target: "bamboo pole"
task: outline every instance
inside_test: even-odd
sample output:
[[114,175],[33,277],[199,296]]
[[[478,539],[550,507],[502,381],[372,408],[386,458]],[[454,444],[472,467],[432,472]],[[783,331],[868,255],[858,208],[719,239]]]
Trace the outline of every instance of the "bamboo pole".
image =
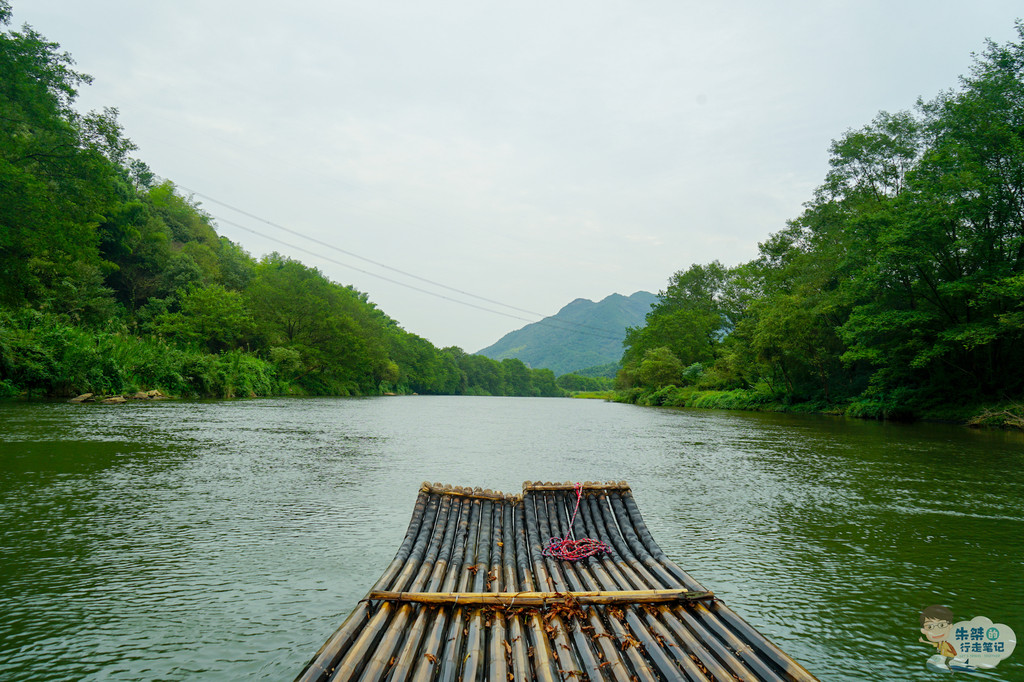
[[[570,612],[563,619],[558,610],[552,610],[545,618],[549,623],[544,627],[554,644],[553,650],[560,674],[569,674],[562,671],[574,671],[599,673],[600,663],[581,630],[571,628],[572,620],[572,610],[578,610],[580,606],[570,605]],[[545,586],[550,590],[566,590],[566,585],[559,577],[548,570],[542,549],[540,532],[531,532],[529,522],[528,529],[530,556],[537,584]],[[525,509],[528,518],[533,517],[538,529],[548,519],[539,515],[536,505],[531,505]]]
[[[633,605],[627,605],[622,611],[627,625],[632,632],[632,640],[624,640],[622,645],[627,646],[632,642],[641,644],[646,655],[645,663],[652,665],[667,679],[677,678],[681,671],[675,660],[667,654],[650,629],[648,621],[649,614]],[[626,576],[619,571],[612,558],[606,554],[590,557],[591,568],[597,579],[609,587],[626,588],[631,585]],[[598,523],[590,512],[591,508],[590,500],[581,501],[578,518],[587,537],[595,537],[610,544],[610,539],[607,527]],[[682,663],[682,672],[694,680],[700,680],[703,676],[694,663],[687,658]],[[631,651],[636,647],[628,647],[627,653]]]
[[[456,525],[451,519],[458,518],[462,503],[459,498],[444,495],[429,550],[423,564],[429,568],[429,578],[424,586],[427,591],[436,590],[443,579],[450,556]],[[410,627],[388,673],[392,682],[403,682],[410,674],[416,662],[421,643],[433,614],[433,609],[419,608],[408,617],[416,616]],[[391,628],[398,627],[397,617]]]
[[[627,663],[635,675],[650,679],[656,679],[656,675],[642,655],[634,648],[627,645],[633,639],[624,623],[607,610],[602,610],[604,619],[611,631],[612,638],[619,643],[620,651],[614,655],[617,660]],[[575,572],[586,590],[604,591],[613,588],[611,581],[601,579],[594,570],[599,566],[597,558],[593,556],[574,562],[558,562],[562,564],[571,564],[566,573]],[[557,497],[549,495],[549,515],[552,525],[552,533],[556,528],[556,524],[561,524],[563,517],[566,523],[561,525],[563,536],[569,532],[569,520],[568,515],[575,506],[575,496],[564,493]],[[588,535],[581,518],[578,514],[573,523],[573,531],[580,538]],[[566,511],[560,514],[557,509],[559,505]]]
[[[613,680],[634,680],[633,672],[614,643],[615,636],[604,622],[604,611],[599,609],[588,609],[586,630],[581,622],[580,633],[584,638],[578,647],[582,651],[589,651],[585,658],[590,669],[597,665],[597,674],[609,676]],[[546,509],[546,514],[539,526],[540,534],[562,538],[568,536],[571,509],[567,504],[567,493],[560,495],[546,495],[544,500],[538,500],[538,507]],[[556,559],[552,557],[547,557],[547,563],[551,572],[560,576],[562,581],[576,590],[593,590],[595,585],[592,581],[585,583],[582,577],[584,572],[581,564]]]
[[[739,619],[731,609],[716,600],[711,610],[698,603],[692,611],[698,620],[736,652],[740,659],[765,680],[780,680],[773,667],[765,662],[762,655],[773,659],[780,655],[782,663],[791,664],[807,675],[804,679],[814,680],[813,677],[761,635],[748,626],[750,633],[757,635],[745,641],[739,637],[718,618],[715,614],[730,615]],[[704,589],[701,585],[669,558],[654,540],[631,493],[627,492],[612,493],[613,504],[618,501],[617,512],[621,509],[622,517],[620,524],[631,531],[625,535],[631,548],[646,555],[644,565],[653,566],[672,577],[675,584],[681,584],[690,589]],[[776,663],[785,670],[788,665]],[[634,541],[629,543],[631,533]]]
[[[632,679],[629,668],[611,643],[612,636],[606,629],[599,609],[587,608],[582,618],[578,612],[578,627],[572,628],[572,640],[578,655],[580,668],[591,676],[604,677],[605,673],[615,680]],[[541,538],[565,538],[569,536],[569,517],[572,513],[575,488],[571,494],[567,491],[547,493],[535,499],[538,512],[538,531]],[[545,555],[545,564],[560,589],[565,590],[571,585],[580,589],[583,585],[573,564]]]
[[[744,664],[742,660],[717,637],[708,630],[693,614],[690,609],[682,608],[667,609],[668,615],[664,620],[680,642],[696,655],[703,664],[718,677],[722,677],[708,661],[708,657],[701,652],[711,651],[717,660],[728,669],[728,673],[737,678],[743,680],[756,678],[755,674]],[[729,675],[725,675],[723,679],[729,679]]]
[[622,527],[629,531],[624,534],[630,547],[641,561],[647,566],[660,573],[668,575],[669,584],[678,584],[692,590],[705,590],[703,586],[685,571],[673,562],[669,558],[654,540],[630,491],[620,493],[610,493],[609,497]]
[[[572,646],[564,642],[565,636],[561,637],[556,647],[559,654],[559,671],[578,671],[583,674],[596,679],[602,679],[601,660],[582,627],[582,623],[589,618],[599,623],[600,619],[593,609],[587,609],[589,616],[576,608],[577,614],[569,612],[565,618],[557,618],[557,627],[565,631],[571,640]],[[553,558],[544,555],[541,546],[532,543],[531,550],[535,571],[544,575],[544,582],[557,592],[571,593]],[[553,535],[547,514],[540,514],[536,504],[531,504],[528,513],[536,514],[537,538],[549,537]]]
[[[581,665],[585,666],[584,672],[595,678],[609,677],[616,682],[627,682],[633,679],[633,674],[612,641],[613,637],[597,609],[586,609],[586,625],[580,624],[578,637],[574,636]],[[532,493],[524,496],[537,519],[537,525],[529,531],[539,537],[564,537],[568,530],[568,521],[565,510],[558,495]],[[547,556],[546,563],[548,571],[557,584],[567,586],[578,592],[592,590],[593,585],[585,585],[576,566],[572,562],[560,561]]]
[[[508,677],[508,662],[505,655],[504,645],[506,636],[506,627],[504,615],[499,611],[491,613],[492,620],[488,642],[488,675],[490,679],[505,681]],[[500,593],[504,585],[503,575],[504,547],[503,539],[504,529],[504,512],[510,503],[506,500],[495,507],[493,514],[493,523],[491,557],[490,565],[488,571],[489,590],[493,593]]]
[[747,640],[753,642],[760,653],[770,659],[784,671],[795,680],[802,682],[816,682],[816,678],[802,666],[783,652],[773,643],[751,626],[737,614],[720,602],[713,605],[712,611],[716,613],[731,626],[731,628],[743,635]]
[[[616,521],[621,532],[625,544],[633,556],[643,565],[664,585],[674,587],[679,586],[696,591],[701,591],[706,589],[681,570],[675,571],[670,571],[663,553],[657,557],[651,554],[640,538],[636,522],[630,514],[624,501],[626,495],[613,492],[608,495],[609,502],[614,511]],[[639,524],[643,523],[641,518]]]
[[[469,618],[469,623],[466,635],[466,655],[463,660],[462,679],[483,679],[485,662],[483,641],[484,637],[483,626],[483,613],[480,605],[468,605],[464,608],[472,608]],[[487,572],[490,562],[490,538],[492,523],[492,501],[485,498],[481,505],[481,516],[476,544],[475,561],[473,565],[472,592],[478,595],[483,593],[486,582]]]
[[642,586],[661,588],[678,588],[680,584],[665,572],[663,578],[649,570],[630,550],[624,539],[610,502],[606,494],[600,494],[599,503],[591,504],[590,511],[596,523],[602,524],[607,530],[614,552],[614,560],[621,570],[632,577],[632,582],[637,586]]
[[[697,618],[736,649],[735,641],[743,642],[738,649],[744,661],[767,679],[777,679],[775,671],[765,663],[762,657],[770,659],[772,663],[799,680],[815,680],[810,673],[749,625],[722,602],[714,602],[711,610],[699,604],[693,611]],[[662,568],[675,577],[678,582],[690,589],[703,589],[703,586],[671,560],[654,540],[630,491],[614,494],[619,498],[638,539]],[[723,627],[719,619],[728,621],[747,641],[740,639],[733,634],[733,630]]]
[[[511,612],[508,616],[506,641],[503,645],[510,670],[511,680],[517,681],[533,679],[526,652],[525,642],[525,632],[519,612]],[[519,577],[516,552],[518,532],[516,525],[518,517],[517,508],[518,504],[508,505],[502,510],[503,525],[502,532],[504,585],[515,590],[521,589],[523,585]]]
[[[638,558],[639,563],[650,570],[668,585],[681,585],[691,589],[704,589],[702,585],[668,558],[653,539],[630,491],[621,493],[611,492],[609,497],[627,545]],[[748,665],[773,679],[773,673],[764,666],[751,647],[723,629],[717,618],[708,610],[699,607],[692,609],[672,609],[676,617],[684,617],[700,628],[701,642],[715,642],[711,646],[720,649],[719,641],[724,642],[730,654],[722,659],[734,673],[742,672],[746,676],[752,676]],[[642,542],[640,538],[647,538],[647,543]],[[716,637],[712,632],[719,633]]]
[[[373,682],[382,678],[392,660],[392,656],[401,653],[402,641],[412,635],[418,636],[423,633],[417,630],[407,631],[406,625],[412,614],[412,606],[404,603],[397,610],[366,663],[360,679],[366,682]],[[411,585],[412,590],[419,590],[427,583],[433,571],[434,565],[439,553],[453,499],[449,496],[440,496],[437,512],[429,536],[423,534],[417,539],[416,548],[421,548],[422,556],[416,573]],[[410,646],[417,646],[419,642],[413,642]]]
[[493,501],[501,501],[515,497],[498,491],[493,491],[489,489],[483,490],[479,488],[473,488],[444,485],[437,483],[432,484],[425,482],[420,489],[424,492],[445,495],[484,499],[489,499]]
[[[393,612],[393,605],[384,602],[372,615],[369,621],[338,663],[330,679],[340,679],[347,680],[355,678],[362,669],[376,641],[385,629]],[[437,509],[441,500],[436,496],[429,496],[424,518],[410,552],[401,570],[395,578],[393,585],[404,589],[409,583],[425,551],[427,539],[432,533]]]
[[[449,518],[446,534],[450,533],[449,541],[453,543],[443,577],[442,590],[451,590],[457,583],[464,556],[468,526],[468,510],[472,503],[469,497],[458,500],[459,514]],[[431,627],[419,650],[412,678],[415,682],[426,682],[433,679],[437,668],[436,664],[437,654],[442,648],[450,610],[441,608],[437,610]]]
[[[554,682],[560,679],[557,667],[544,624],[538,613],[535,611],[526,615],[526,627],[533,649],[533,672],[538,682]],[[519,505],[516,510],[516,519],[518,523],[516,543],[517,558],[523,579],[522,585],[529,591],[536,590],[535,578],[530,567],[529,556],[529,546],[533,539],[528,536],[527,529],[531,521],[523,505]]]
[[753,670],[759,680],[764,680],[768,682],[783,682],[783,680],[769,664],[761,658],[757,649],[730,629],[725,623],[709,610],[698,605],[693,614],[712,632],[737,654],[746,666]]
[[694,592],[682,589],[651,589],[647,590],[619,590],[609,591],[601,590],[556,592],[539,592],[535,591],[490,593],[473,591],[449,593],[443,592],[410,592],[374,591],[366,596],[371,601],[413,602],[438,606],[500,606],[510,608],[543,607],[558,604],[565,604],[583,606],[616,604],[657,604],[683,602],[714,598],[714,594],[708,591]]
[[[453,682],[458,679],[463,658],[465,611],[459,604],[452,607],[444,649],[437,652],[440,663],[437,680],[441,682]],[[463,564],[459,566],[457,577],[457,591],[468,591],[471,579],[471,572],[464,569],[475,561],[477,537],[481,512],[481,498],[471,498],[468,522],[466,528],[464,557]]]
[[[621,492],[610,492],[608,496],[626,544],[637,561],[668,586],[683,586],[692,590],[701,590],[705,588],[668,558],[653,539],[633,498],[631,491]],[[765,668],[752,648],[737,638],[724,636],[720,638],[735,651],[743,652],[740,658],[732,655],[723,659],[734,672],[749,665],[760,670]],[[683,609],[674,609],[677,618],[685,613],[688,619],[701,627],[702,641],[715,642],[715,636],[708,636],[712,632],[723,632],[721,625],[711,611],[698,607],[691,610]],[[641,537],[647,537],[647,543],[641,542]]]
[[[360,602],[352,612],[309,662],[303,672],[298,675],[295,682],[322,682],[332,674],[338,662],[362,630],[370,616],[369,605],[365,602]],[[417,497],[405,536],[393,560],[378,580],[373,589],[383,589],[389,586],[405,564],[423,521],[427,507],[428,495],[421,491]]]
[[[703,671],[695,665],[689,654],[691,654],[717,679],[726,680],[733,676],[703,644],[681,625],[667,606],[661,606],[651,612],[644,609],[645,621],[660,645],[667,641],[670,645],[664,647],[669,655],[679,664],[690,678],[704,679]],[[628,551],[619,534],[610,529],[618,527],[612,515],[612,509],[605,495],[601,494],[588,505],[589,517],[611,541],[614,549],[613,561],[620,574],[634,585],[659,583],[630,553],[630,561],[619,553],[619,549]],[[739,679],[750,679],[749,671],[743,669]],[[718,651],[722,655],[735,660],[727,651]]]
[[617,489],[628,490],[630,486],[624,481],[616,482],[612,481],[606,482],[594,482],[588,481],[581,484],[570,482],[555,483],[549,482],[524,482],[523,487],[524,494],[528,492],[553,491],[574,491],[578,484],[584,490],[600,490]]
[[[681,626],[674,614],[667,606],[659,606],[648,619],[649,626],[661,642],[667,641],[673,645],[667,647],[668,653],[693,677],[694,673],[689,655],[693,655],[717,679],[729,679],[731,674],[705,646],[700,639]],[[618,570],[635,584],[657,585],[662,584],[632,554],[622,539],[621,533],[612,531],[618,529],[613,510],[605,494],[600,494],[597,501],[591,502],[589,509],[595,523],[608,529],[608,534],[617,555],[615,559]],[[731,659],[739,663],[729,652],[718,649],[719,658]],[[749,671],[744,670],[739,679],[750,679]]]

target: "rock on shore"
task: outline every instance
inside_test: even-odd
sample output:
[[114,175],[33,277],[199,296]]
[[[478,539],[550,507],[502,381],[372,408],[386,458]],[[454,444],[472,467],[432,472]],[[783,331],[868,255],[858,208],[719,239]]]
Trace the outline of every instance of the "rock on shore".
[[170,398],[159,390],[155,389],[148,391],[139,391],[133,394],[102,395],[98,396],[92,393],[85,393],[70,399],[70,403],[80,403],[122,404],[132,400],[164,400]]

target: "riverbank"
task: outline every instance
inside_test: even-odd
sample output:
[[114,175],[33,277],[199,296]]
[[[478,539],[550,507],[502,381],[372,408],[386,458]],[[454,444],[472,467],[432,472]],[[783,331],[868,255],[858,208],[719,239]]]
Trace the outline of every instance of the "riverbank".
[[279,396],[325,396],[342,397],[391,394],[436,394],[559,397],[567,395],[549,369],[529,369],[518,360],[497,361],[455,349],[437,350],[421,339],[412,354],[401,339],[374,339],[374,345],[349,340],[366,356],[376,358],[370,365],[357,353],[343,362],[322,351],[322,346],[295,345],[235,348],[212,352],[206,344],[183,342],[160,334],[144,333],[127,319],[109,320],[103,329],[80,326],[65,316],[25,309],[14,311],[0,309],[0,398],[69,398],[86,393],[131,396],[141,391],[158,390],[167,396],[188,398],[274,397]]
[[977,428],[994,428],[1024,430],[1024,404],[1008,401],[978,404],[934,403],[907,404],[892,400],[862,399],[840,403],[830,403],[823,401],[785,401],[766,390],[751,389],[717,390],[698,390],[692,387],[678,387],[669,385],[656,390],[636,388],[617,392],[610,399],[616,402],[646,406],[656,406],[806,414],[825,414],[871,420],[908,422],[925,421],[952,423]]

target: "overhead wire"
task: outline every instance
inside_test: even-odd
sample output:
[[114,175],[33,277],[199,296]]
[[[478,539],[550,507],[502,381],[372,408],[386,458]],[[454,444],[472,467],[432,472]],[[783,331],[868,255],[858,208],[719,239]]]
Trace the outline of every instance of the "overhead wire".
[[573,323],[546,317],[540,320],[532,320],[528,318],[457,299],[357,267],[295,244],[280,239],[238,223],[212,214],[208,215],[219,223],[224,223],[295,250],[300,251],[334,264],[401,286],[442,299],[479,310],[530,323],[557,327],[577,333],[617,341],[622,339],[606,334],[600,334],[584,329],[570,327]]
[[[177,187],[194,195],[215,203],[254,220],[346,255],[419,281],[469,297],[540,318],[544,320],[549,319],[546,315],[482,296],[423,277],[349,251],[329,242],[310,236],[237,207],[209,195],[176,183]],[[321,254],[303,249],[303,251],[337,264],[420,292],[438,296],[443,299],[500,315],[533,323],[542,320],[532,320],[494,310],[445,296],[336,261],[331,261]],[[619,337],[611,337],[608,330],[593,326],[566,320],[556,321],[565,328],[588,329],[611,340],[620,341]],[[211,215],[215,219],[258,234],[254,231],[236,223]],[[277,239],[273,240],[294,248],[300,248]],[[261,234],[265,238],[274,239]]]
[[181,184],[176,184],[191,195],[197,196],[275,228],[346,255],[401,274],[418,281],[486,302],[540,317],[542,319],[534,319],[461,300],[393,279],[381,274],[340,261],[320,253],[274,237],[241,223],[207,212],[215,220],[250,232],[257,236],[332,263],[363,273],[392,284],[448,301],[494,314],[512,318],[527,323],[559,328],[563,330],[613,341],[622,341],[620,337],[610,335],[607,330],[559,319],[465,291],[423,278],[419,275],[357,254],[256,215]]

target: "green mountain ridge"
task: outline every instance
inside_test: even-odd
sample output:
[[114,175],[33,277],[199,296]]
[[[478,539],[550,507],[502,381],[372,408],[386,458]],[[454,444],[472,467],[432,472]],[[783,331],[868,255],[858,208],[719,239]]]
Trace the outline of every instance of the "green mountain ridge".
[[509,333],[493,344],[476,353],[495,360],[511,358],[519,359],[532,368],[546,368],[559,375],[595,366],[618,362],[622,355],[626,329],[643,325],[647,314],[659,298],[650,292],[639,291],[627,297],[616,292],[596,303],[588,299],[578,298],[566,305],[554,315]]

